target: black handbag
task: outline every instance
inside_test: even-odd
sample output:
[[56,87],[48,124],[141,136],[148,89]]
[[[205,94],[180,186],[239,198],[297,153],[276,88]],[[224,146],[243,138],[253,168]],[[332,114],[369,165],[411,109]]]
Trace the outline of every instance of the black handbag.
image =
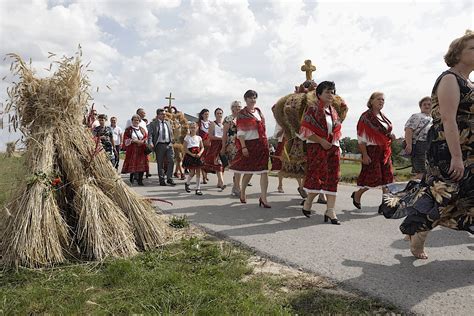
[[148,155],[152,153],[154,151],[152,150],[150,145],[146,145],[145,149],[144,150],[145,155]]
[[227,156],[225,155],[219,154],[219,155],[223,168],[227,167],[229,165],[229,161]]

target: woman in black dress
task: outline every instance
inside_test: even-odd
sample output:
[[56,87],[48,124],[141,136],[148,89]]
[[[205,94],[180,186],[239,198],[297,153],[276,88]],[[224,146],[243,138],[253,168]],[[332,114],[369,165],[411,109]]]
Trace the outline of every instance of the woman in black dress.
[[439,225],[458,230],[464,230],[474,234],[474,137],[473,133],[474,121],[474,85],[469,79],[469,75],[474,69],[474,32],[468,30],[465,35],[452,42],[447,53],[444,58],[447,65],[451,68],[441,74],[436,81],[432,93],[432,108],[433,125],[428,134],[428,141],[430,145],[427,155],[428,168],[426,176],[419,185],[409,184],[403,192],[385,195],[381,208],[387,218],[396,218],[407,216],[400,228],[401,232],[410,236],[410,249],[414,256],[420,259],[426,259],[428,255],[424,251],[424,242],[429,231]]

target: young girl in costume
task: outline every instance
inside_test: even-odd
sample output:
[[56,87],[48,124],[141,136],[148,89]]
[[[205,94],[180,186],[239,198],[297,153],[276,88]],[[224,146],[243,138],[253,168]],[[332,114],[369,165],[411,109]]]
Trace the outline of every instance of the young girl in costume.
[[196,123],[190,121],[189,126],[189,134],[184,138],[184,142],[185,154],[183,161],[183,167],[190,170],[185,185],[185,192],[191,192],[190,186],[190,182],[196,173],[196,188],[195,195],[202,195],[200,188],[200,176],[201,168],[203,164],[201,157],[204,151],[204,147],[202,139],[200,136],[196,135],[197,128]]

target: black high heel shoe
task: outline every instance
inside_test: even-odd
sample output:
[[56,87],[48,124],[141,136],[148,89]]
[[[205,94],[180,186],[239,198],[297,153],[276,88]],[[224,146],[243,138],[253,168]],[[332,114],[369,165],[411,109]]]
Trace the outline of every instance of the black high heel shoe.
[[360,202],[356,202],[355,199],[355,192],[353,192],[351,196],[353,203],[353,204],[357,209],[361,209],[361,204]]
[[329,219],[331,223],[332,224],[337,225],[341,225],[340,221],[336,218],[333,219],[326,215],[324,215],[324,222],[328,222]]
[[259,207],[262,207],[262,204],[264,208],[270,208],[272,207],[268,204],[265,204],[261,198],[259,198]]
[[311,216],[311,211],[308,211],[303,208],[302,207],[302,212],[305,217],[310,218]]

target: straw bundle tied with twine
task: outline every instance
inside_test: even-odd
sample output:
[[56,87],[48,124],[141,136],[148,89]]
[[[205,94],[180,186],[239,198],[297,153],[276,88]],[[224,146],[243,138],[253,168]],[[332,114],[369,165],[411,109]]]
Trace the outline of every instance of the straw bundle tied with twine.
[[107,257],[125,257],[136,254],[137,249],[152,249],[166,242],[171,236],[164,219],[157,214],[151,203],[131,190],[119,177],[99,143],[95,141],[89,129],[81,123],[91,97],[88,91],[90,86],[85,74],[87,66],[82,66],[80,51],[75,58],[63,58],[56,62],[59,68],[51,77],[41,79],[36,77],[33,70],[18,55],[9,54],[14,59],[11,69],[21,80],[7,90],[9,97],[6,110],[14,113],[14,122],[23,134],[26,144],[26,157],[28,173],[32,176],[25,180],[5,207],[6,215],[4,229],[0,233],[0,254],[4,264],[10,266],[44,267],[63,262],[70,259],[102,260]]

